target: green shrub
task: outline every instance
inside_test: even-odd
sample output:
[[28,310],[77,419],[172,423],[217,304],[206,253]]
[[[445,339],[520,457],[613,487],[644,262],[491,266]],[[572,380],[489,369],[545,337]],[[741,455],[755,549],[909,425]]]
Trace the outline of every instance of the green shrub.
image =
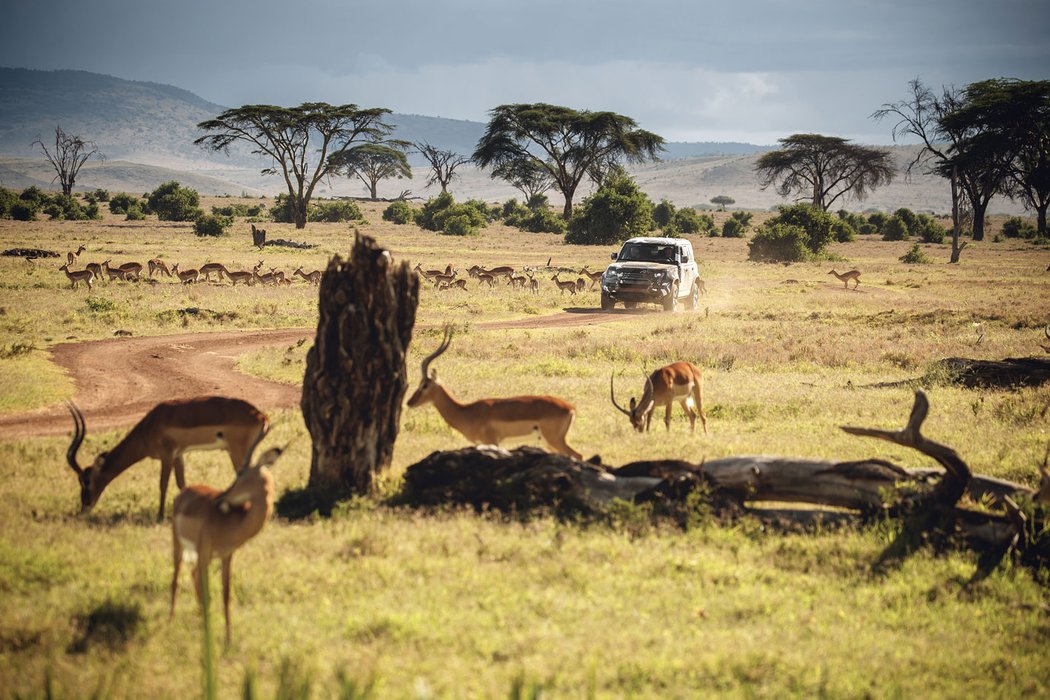
[[549,209],[544,208],[531,211],[527,216],[519,221],[517,227],[523,231],[537,233],[547,233],[564,234],[566,230],[566,226],[564,220],[557,214]]
[[740,238],[744,237],[746,227],[743,224],[739,219],[731,218],[724,221],[721,233],[722,237],[729,238]]
[[879,212],[873,212],[868,218],[868,223],[875,227],[877,233],[881,234],[884,226],[889,218],[885,213]]
[[451,193],[443,192],[426,201],[416,216],[416,223],[422,228],[426,230],[439,231],[441,228],[440,224],[435,224],[435,217],[453,206],[455,202]]
[[228,227],[232,225],[233,221],[232,217],[214,215],[201,212],[195,220],[194,225],[194,231],[197,236],[211,236],[215,237],[222,236]]
[[671,223],[676,212],[676,208],[671,202],[666,199],[662,199],[660,203],[653,208],[652,217],[657,227],[665,230]]
[[504,223],[509,226],[519,226],[521,222],[531,214],[531,209],[519,203],[513,198],[506,201],[501,207],[500,215]]
[[[416,223],[427,230],[449,233],[446,229],[446,225],[449,219],[464,216],[469,220],[470,233],[475,233],[488,222],[488,216],[489,208],[482,202],[475,200],[457,205],[449,192],[444,192],[427,201],[416,216]],[[457,231],[462,230],[464,225],[458,221],[454,226]],[[467,235],[459,232],[451,235]]]
[[195,190],[183,187],[176,181],[169,181],[161,185],[150,193],[147,198],[149,209],[163,221],[194,221],[201,212],[199,208],[200,196]]
[[875,235],[880,231],[876,225],[869,223],[863,223],[856,231],[861,235]]
[[548,209],[549,207],[549,199],[545,194],[539,193],[531,196],[526,203],[525,206],[531,210]]
[[416,215],[415,211],[408,203],[403,200],[399,200],[391,203],[384,211],[382,215],[383,220],[390,221],[396,224],[402,225],[412,223],[415,219]]
[[823,254],[834,235],[833,227],[836,221],[834,217],[821,209],[804,203],[787,206],[780,206],[778,215],[769,220],[769,222],[801,227],[806,232],[806,245],[810,252],[818,256]]
[[856,230],[845,220],[839,219],[832,222],[832,233],[834,240],[841,243],[854,241],[856,237]]
[[18,198],[24,202],[31,203],[37,212],[50,201],[49,195],[37,186],[30,186],[22,191]]
[[110,193],[104,189],[98,188],[92,193],[96,202],[108,202],[110,199]]
[[900,218],[904,223],[907,229],[909,236],[913,236],[917,235],[916,228],[918,221],[917,215],[909,209],[903,207],[898,209],[894,212],[894,216]]
[[85,208],[77,198],[70,195],[56,194],[43,206],[43,212],[53,220],[90,220],[100,218],[98,204],[91,204]]
[[761,262],[794,262],[808,260],[812,255],[809,238],[805,229],[799,225],[786,223],[771,219],[758,229],[748,244],[749,249],[748,256],[749,260]]
[[882,228],[882,237],[884,241],[899,241],[908,240],[909,232],[906,222],[901,217],[894,215],[887,220]]
[[713,218],[708,215],[700,215],[692,206],[675,211],[671,219],[670,224],[676,232],[687,234],[692,234],[705,233],[709,230],[708,223],[709,221],[710,229],[714,229],[714,225]]
[[474,223],[470,215],[466,213],[458,213],[446,217],[443,222],[441,233],[448,235],[453,235],[462,236],[473,235],[478,232],[478,228]]
[[263,211],[266,205],[260,204],[252,204],[252,205],[241,203],[222,206],[212,206],[211,210],[213,215],[232,217],[258,217]]
[[652,229],[653,219],[652,213],[653,207],[649,199],[623,170],[610,173],[601,187],[593,194],[584,200],[574,213],[567,227],[566,243],[577,244],[606,245],[619,243],[629,238],[643,235]]
[[900,262],[908,264],[928,264],[932,263],[932,259],[923,252],[918,243],[915,243],[909,251],[899,258]]
[[38,209],[36,203],[20,200],[11,205],[10,214],[11,218],[18,221],[31,221],[35,220]]
[[868,223],[862,215],[842,209],[837,212],[838,218],[850,225],[851,228],[856,232],[860,232],[861,227]]
[[14,192],[5,188],[0,188],[0,219],[11,218],[13,208],[19,201],[18,195]]
[[1002,235],[1008,238],[1034,239],[1037,232],[1035,226],[1028,221],[1020,217],[1015,216],[1007,219],[1003,224]]
[[130,208],[135,208],[144,213],[147,213],[145,202],[137,197],[124,193],[118,193],[109,199],[109,209],[112,214],[126,214]]
[[125,220],[130,221],[134,221],[145,220],[147,216],[146,212],[138,206],[132,206],[127,209]]
[[275,198],[274,203],[270,210],[270,217],[273,222],[278,223],[294,223],[295,221],[290,199],[286,193],[280,193]]
[[346,222],[364,221],[364,217],[356,203],[348,200],[336,200],[332,201],[322,201],[311,204],[308,211],[308,219],[313,221],[333,223]]
[[474,209],[481,214],[485,219],[485,224],[499,219],[501,214],[501,206],[495,204],[491,206],[482,200],[472,199],[463,203],[464,206]]
[[915,226],[913,230],[913,234],[918,236],[924,243],[934,243],[938,244],[943,243],[946,235],[945,229],[931,216],[927,214],[917,214],[916,219]]

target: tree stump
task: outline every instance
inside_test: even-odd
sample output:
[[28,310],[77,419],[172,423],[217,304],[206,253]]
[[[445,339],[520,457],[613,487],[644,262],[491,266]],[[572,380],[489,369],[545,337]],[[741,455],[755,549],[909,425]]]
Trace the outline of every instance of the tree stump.
[[319,291],[319,320],[315,343],[307,355],[301,404],[304,420],[312,438],[312,455],[308,489],[330,502],[347,495],[369,493],[377,474],[390,465],[404,395],[408,385],[405,360],[415,320],[420,280],[406,262],[395,264],[388,251],[379,247],[371,237],[357,234],[349,261],[333,256],[324,274]]

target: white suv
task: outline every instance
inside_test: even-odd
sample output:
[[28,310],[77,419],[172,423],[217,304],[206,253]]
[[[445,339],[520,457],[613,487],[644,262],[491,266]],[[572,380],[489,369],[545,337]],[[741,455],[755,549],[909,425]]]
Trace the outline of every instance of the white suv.
[[675,238],[640,237],[630,239],[624,243],[619,253],[611,255],[615,262],[607,267],[601,278],[601,305],[603,310],[610,310],[620,301],[629,309],[640,303],[659,303],[667,311],[675,311],[682,300],[690,310],[698,307],[700,292],[700,283],[697,265],[691,244],[688,240]]

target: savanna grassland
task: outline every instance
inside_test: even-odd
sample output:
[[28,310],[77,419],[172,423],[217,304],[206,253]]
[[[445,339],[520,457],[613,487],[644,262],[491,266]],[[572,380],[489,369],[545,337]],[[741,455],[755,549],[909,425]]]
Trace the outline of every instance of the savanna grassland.
[[[747,521],[722,526],[699,517],[689,530],[649,522],[643,511],[624,505],[602,523],[502,517],[455,510],[421,512],[384,505],[406,467],[432,451],[466,445],[430,407],[404,411],[393,465],[380,496],[348,503],[331,518],[292,522],[276,518],[234,558],[233,645],[218,656],[219,697],[236,696],[248,672],[268,697],[283,678],[311,684],[316,698],[333,696],[349,679],[373,683],[378,697],[504,697],[520,681],[555,697],[832,696],[1044,696],[1050,693],[1050,594],[1029,572],[1008,565],[977,583],[972,554],[923,552],[879,574],[871,565],[896,532],[889,523],[856,530],[782,534]],[[696,312],[627,311],[597,325],[555,326],[547,317],[570,308],[582,315],[600,305],[596,290],[569,298],[542,274],[540,294],[506,288],[440,292],[422,287],[409,372],[415,382],[419,359],[437,345],[445,322],[458,330],[450,350],[433,365],[460,400],[524,393],[561,395],[578,407],[569,444],[610,464],[657,457],[706,458],[759,453],[835,459],[881,457],[907,467],[929,466],[921,456],[896,446],[848,436],[838,426],[901,427],[912,405],[910,387],[876,388],[877,383],[924,377],[932,407],[923,432],[958,449],[975,471],[1033,484],[1050,436],[1050,387],[1009,391],[961,389],[932,369],[937,359],[956,356],[990,359],[1037,355],[1050,314],[1050,251],[1020,241],[993,242],[997,221],[984,242],[967,246],[960,265],[948,266],[948,245],[923,245],[932,265],[907,265],[897,261],[913,243],[862,239],[831,247],[836,262],[768,266],[746,262],[746,239],[693,238],[708,292]],[[57,697],[191,697],[200,693],[200,620],[186,572],[174,620],[168,620],[171,561],[170,523],[155,524],[158,465],[145,461],[114,481],[89,517],[76,517],[77,483],[64,460],[68,438],[0,436],[0,687],[7,696],[43,695],[49,680]],[[56,343],[108,338],[118,329],[141,335],[316,326],[316,289],[299,281],[287,288],[117,283],[73,291],[55,261],[0,257],[0,413],[33,410],[76,395],[73,383],[47,352]],[[108,217],[99,222],[0,222],[0,247],[87,248],[80,261],[163,259],[187,267],[214,261],[245,269],[263,259],[267,267],[322,269],[330,255],[348,252],[354,228],[345,224],[267,225],[269,235],[318,244],[315,250],[252,249],[245,221],[224,238],[199,239],[188,225]],[[611,248],[563,246],[559,237],[491,225],[478,237],[453,238],[381,221],[382,205],[363,203],[368,223],[357,225],[403,260],[432,267],[506,264],[601,269]],[[709,434],[693,433],[677,407],[669,433],[657,415],[651,434],[637,434],[608,401],[609,374],[614,374],[620,403],[643,389],[642,371],[681,358],[703,368]],[[274,443],[293,441],[275,470],[279,493],[306,484],[310,441],[297,410],[271,411]],[[301,380],[307,343],[259,350],[238,358],[240,371],[292,384]],[[204,451],[188,457],[187,479],[222,487],[233,477],[226,455]],[[112,446],[124,433],[90,431],[81,458]],[[847,292],[828,270],[861,269],[861,287]],[[487,323],[535,318],[534,327],[494,328]],[[215,313],[186,315],[189,306]]]

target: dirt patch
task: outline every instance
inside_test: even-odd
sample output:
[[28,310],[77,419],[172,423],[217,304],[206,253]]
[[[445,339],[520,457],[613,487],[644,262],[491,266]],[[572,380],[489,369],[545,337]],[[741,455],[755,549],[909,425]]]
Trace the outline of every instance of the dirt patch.
[[[56,345],[51,351],[54,362],[66,370],[75,382],[75,400],[87,417],[92,431],[116,428],[134,423],[160,400],[209,395],[241,396],[263,409],[280,409],[298,406],[301,394],[300,388],[257,378],[238,372],[235,367],[237,358],[244,353],[274,346],[287,346],[314,335],[313,327],[249,331],[195,333],[147,337],[128,337]],[[478,330],[493,330],[588,326],[611,322],[650,312],[643,310],[620,310],[608,312],[574,307],[555,314],[477,324]],[[70,430],[71,420],[64,405],[56,404],[37,411],[0,416],[0,439],[11,439],[39,435],[63,434]]]

